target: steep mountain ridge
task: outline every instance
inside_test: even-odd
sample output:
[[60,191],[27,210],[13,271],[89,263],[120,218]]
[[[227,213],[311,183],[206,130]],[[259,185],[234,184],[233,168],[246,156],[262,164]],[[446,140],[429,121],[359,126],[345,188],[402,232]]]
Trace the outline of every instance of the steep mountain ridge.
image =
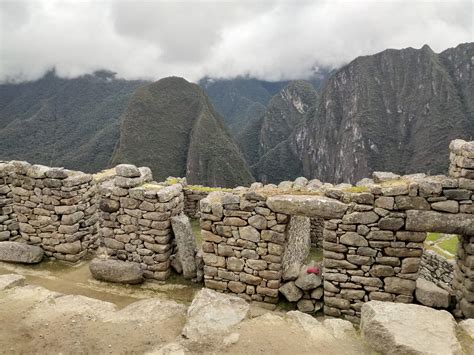
[[132,92],[146,82],[116,79],[111,72],[101,71],[71,79],[60,78],[51,70],[43,77],[35,81],[16,84],[0,84],[0,159],[22,159],[37,163],[59,166],[91,172],[97,171],[106,167],[118,137],[120,116],[125,109]]
[[[387,50],[372,56],[359,57],[338,71],[329,79],[321,97],[320,104],[309,112],[305,122],[290,137],[289,145],[302,163],[304,175],[334,182],[349,181],[353,182],[368,175],[375,170],[388,170],[400,173],[423,171],[434,174],[446,172],[448,161],[447,145],[454,138],[472,139],[474,134],[474,118],[472,114],[472,98],[474,94],[472,79],[471,57],[474,53],[474,44],[468,42],[437,56],[427,45],[420,49]],[[449,56],[452,68],[461,68],[457,79],[451,75],[445,64]]]
[[319,94],[309,82],[300,80],[291,82],[271,99],[265,112],[260,118],[248,124],[237,138],[244,155],[252,167],[252,171],[257,179],[264,181],[280,181],[292,177],[296,170],[300,172],[301,168],[299,162],[284,143],[295,129],[303,120],[308,110],[317,104]]
[[151,167],[155,179],[162,180],[169,176],[186,176],[190,183],[200,183],[212,186],[236,186],[252,182],[253,178],[238,148],[227,131],[220,116],[216,113],[202,89],[197,85],[188,82],[182,78],[170,77],[142,87],[135,92],[122,118],[120,137],[111,162],[112,164],[125,163],[147,166]]

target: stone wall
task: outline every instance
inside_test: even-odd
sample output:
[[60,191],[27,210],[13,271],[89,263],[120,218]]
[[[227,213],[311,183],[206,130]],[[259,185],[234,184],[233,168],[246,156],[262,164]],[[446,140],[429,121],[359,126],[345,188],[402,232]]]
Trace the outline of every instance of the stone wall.
[[13,240],[18,234],[18,223],[15,218],[13,212],[13,195],[11,181],[12,183],[13,166],[7,162],[0,162],[0,212],[1,210],[0,219],[0,242],[3,241]]
[[199,208],[199,201],[207,196],[209,193],[208,191],[194,187],[190,187],[184,186],[183,190],[185,199],[184,206],[184,212],[188,217],[193,218],[199,218],[200,211]]
[[204,282],[206,287],[221,291],[234,293],[248,300],[276,303],[278,299],[278,291],[281,279],[281,264],[285,241],[285,229],[289,219],[286,214],[272,212],[267,206],[263,197],[256,193],[249,191],[241,194],[235,193],[212,192],[207,198],[201,200],[200,204],[201,214],[201,223],[203,242],[202,246],[204,265]]
[[425,250],[422,256],[419,273],[419,275],[425,279],[434,283],[438,286],[452,293],[452,284],[454,276],[454,270],[455,260],[449,260],[431,250]]
[[313,247],[321,248],[322,250],[323,244],[323,234],[324,218],[315,217],[310,219],[311,227],[311,243]]
[[178,215],[183,211],[184,199],[181,183],[168,186],[150,182],[153,178],[149,168],[136,168],[135,166],[122,164],[116,167],[116,176],[102,183],[100,189],[101,198],[100,207],[100,228],[103,246],[108,256],[121,260],[140,264],[145,277],[164,281],[170,275],[170,258],[172,253],[174,240],[170,222],[172,217]]
[[[474,265],[471,256],[474,231],[473,196],[473,180],[463,177],[429,176],[422,174],[402,176],[390,173],[375,172],[372,179],[364,179],[356,187],[345,184],[337,186],[323,184],[317,191],[312,186],[304,195],[305,187],[304,182],[299,184],[297,193],[292,193],[291,189],[294,183],[284,184],[283,188],[273,185],[253,187],[221,195],[211,195],[201,201],[201,223],[204,240],[205,286],[226,292],[232,292],[249,299],[274,303],[278,294],[277,288],[282,286],[282,269],[281,258],[288,244],[288,216],[303,216],[323,219],[324,279],[324,312],[328,315],[347,318],[352,321],[358,321],[362,304],[370,300],[378,300],[410,303],[414,301],[414,294],[420,266],[426,232],[440,232],[472,236],[461,238],[458,267],[463,273],[458,273],[458,281],[464,286],[458,294],[464,316],[469,316],[471,307],[471,269]],[[464,166],[461,174],[470,175]],[[275,225],[269,227],[269,222],[275,220]],[[278,220],[279,215],[286,217]]]
[[96,186],[90,174],[58,168],[51,168],[40,165],[31,165],[27,162],[17,161],[0,163],[0,174],[3,183],[0,188],[4,197],[2,220],[3,240],[19,241],[40,246],[48,257],[74,262],[85,256],[88,251],[96,249],[98,244],[98,225],[96,191]]

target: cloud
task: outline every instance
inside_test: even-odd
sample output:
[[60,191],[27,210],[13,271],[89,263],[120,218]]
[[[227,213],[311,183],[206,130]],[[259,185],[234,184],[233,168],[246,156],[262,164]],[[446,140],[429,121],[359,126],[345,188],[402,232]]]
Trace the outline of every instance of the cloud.
[[136,0],[103,0],[99,1],[63,0],[0,0],[0,79],[35,79],[54,66],[61,76],[75,76],[103,68],[116,71],[120,77],[157,79],[168,75],[178,75],[195,81],[204,76],[227,77],[247,75],[269,80],[289,79],[309,77],[318,66],[335,68],[361,55],[373,54],[386,48],[420,47],[428,43],[436,52],[473,39],[473,6],[471,1],[376,0],[323,0],[317,1],[295,0],[265,1],[247,0]]

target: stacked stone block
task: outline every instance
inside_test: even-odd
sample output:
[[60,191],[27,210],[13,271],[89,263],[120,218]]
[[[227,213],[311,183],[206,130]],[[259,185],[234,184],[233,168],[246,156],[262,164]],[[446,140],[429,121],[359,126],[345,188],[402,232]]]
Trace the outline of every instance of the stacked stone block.
[[11,183],[12,179],[13,166],[7,162],[0,162],[0,233],[0,241],[6,241],[15,239],[18,234],[18,223],[14,217],[13,212],[13,196]]
[[3,170],[9,170],[11,185],[11,195],[13,202],[13,218],[18,224],[18,236],[13,236],[9,239],[40,246],[46,255],[54,258],[73,262],[77,261],[86,255],[88,251],[97,248],[98,230],[98,218],[96,208],[96,187],[91,175],[59,168],[51,168],[40,165],[31,165],[27,162],[13,161],[5,165]]
[[[423,251],[423,242],[428,231],[451,233],[474,233],[474,215],[460,212],[462,205],[471,205],[472,190],[461,188],[459,180],[443,176],[431,177],[420,176],[390,177],[374,174],[374,178],[378,183],[366,185],[367,192],[354,193],[342,191],[338,198],[350,205],[345,215],[339,220],[330,220],[325,222],[324,242],[325,314],[343,317],[355,321],[360,315],[360,308],[363,302],[375,300],[411,303]],[[327,191],[333,196],[339,195],[334,191]]]
[[265,202],[266,197],[253,191],[249,191],[242,193],[233,193],[213,192],[200,202],[201,216],[201,223],[203,242],[202,246],[204,265],[204,278],[205,286],[219,291],[234,293],[247,300],[260,301],[271,303],[277,303],[281,277],[281,264],[285,241],[285,229],[289,219],[286,214],[272,212],[267,206]]
[[[467,235],[461,232],[459,238],[459,244],[455,269],[455,276],[453,282],[453,286],[456,292],[457,304],[457,315],[470,318],[474,318],[474,238],[471,232]],[[451,197],[456,200],[460,200],[459,210],[463,213],[474,213],[473,195],[470,202],[468,198],[468,191],[472,192],[474,189],[474,142],[466,142],[462,140],[453,140],[450,145],[450,175],[459,178],[459,190]],[[468,231],[473,228],[472,224]]]
[[454,272],[455,260],[449,260],[431,250],[425,250],[422,256],[419,273],[421,277],[433,283],[451,293],[452,291],[452,285],[454,276]]
[[193,218],[199,218],[200,211],[199,206],[199,202],[209,194],[209,191],[204,191],[194,188],[187,187],[185,186],[183,190],[185,199],[184,206],[184,212],[188,217]]
[[101,187],[101,200],[100,204],[101,216],[101,234],[106,253],[111,257],[125,261],[138,263],[144,271],[144,276],[158,280],[164,280],[170,275],[170,257],[172,252],[174,240],[170,222],[171,217],[179,215],[183,210],[184,200],[181,184],[166,186],[155,183],[150,183],[152,176],[149,168],[136,168],[135,166],[122,164],[116,167],[116,175],[114,179],[105,182]]
[[474,179],[474,142],[467,142],[463,140],[457,139],[451,142],[449,147],[450,151],[450,166],[449,175],[453,177],[465,178],[470,179]]
[[319,217],[314,217],[310,219],[311,227],[311,242],[312,246],[322,249],[323,245],[323,233],[324,219]]

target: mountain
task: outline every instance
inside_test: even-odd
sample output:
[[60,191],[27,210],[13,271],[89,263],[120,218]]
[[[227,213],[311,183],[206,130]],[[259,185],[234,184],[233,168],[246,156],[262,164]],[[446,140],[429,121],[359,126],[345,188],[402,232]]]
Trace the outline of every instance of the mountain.
[[231,79],[225,79],[203,78],[198,83],[204,90],[213,104],[217,112],[221,114],[232,135],[237,134],[250,120],[258,118],[263,114],[268,103],[274,94],[275,94],[288,82],[269,82],[247,77],[238,77]]
[[281,181],[293,177],[295,170],[301,171],[298,162],[286,145],[280,143],[285,142],[298,125],[302,123],[306,114],[310,108],[316,105],[318,101],[318,93],[310,83],[305,81],[292,81],[271,99],[264,114],[256,120],[249,123],[238,136],[237,140],[247,160],[252,166],[252,170],[256,179],[264,181]]
[[52,70],[36,81],[13,84],[0,84],[0,159],[9,160],[14,159],[49,165],[59,166],[91,172],[98,171],[107,166],[119,135],[119,118],[127,106],[128,101],[134,91],[146,82],[116,79],[114,73],[106,71],[98,71],[91,75],[86,75],[71,79],[60,78]]
[[227,130],[220,115],[216,112],[203,90],[197,85],[188,82],[182,78],[170,77],[142,87],[135,92],[122,118],[119,140],[112,159],[112,164],[127,163],[151,167],[155,180],[162,180],[170,176],[186,176],[189,183],[199,183],[211,186],[226,186],[246,185],[252,182],[253,178],[246,163]]
[[302,174],[311,178],[317,177],[324,181],[339,182],[345,181],[354,182],[369,175],[373,171],[391,171],[403,174],[418,172],[427,172],[433,174],[446,173],[448,166],[448,145],[453,138],[474,139],[474,92],[472,60],[474,53],[474,43],[465,43],[436,55],[427,45],[420,49],[386,50],[375,55],[359,57],[332,75],[324,87],[319,104],[309,111],[304,122],[292,134],[285,143],[287,147],[303,166],[301,172],[295,171],[295,175]]
[[[248,77],[239,77],[228,79],[218,79],[206,77],[197,82],[205,91],[215,108],[222,116],[232,135],[236,138],[247,125],[251,124],[251,121],[258,119],[265,113],[266,108],[273,96],[279,93],[291,81],[276,81],[272,82]],[[317,90],[321,88],[329,75],[328,69],[318,68],[307,81]]]

